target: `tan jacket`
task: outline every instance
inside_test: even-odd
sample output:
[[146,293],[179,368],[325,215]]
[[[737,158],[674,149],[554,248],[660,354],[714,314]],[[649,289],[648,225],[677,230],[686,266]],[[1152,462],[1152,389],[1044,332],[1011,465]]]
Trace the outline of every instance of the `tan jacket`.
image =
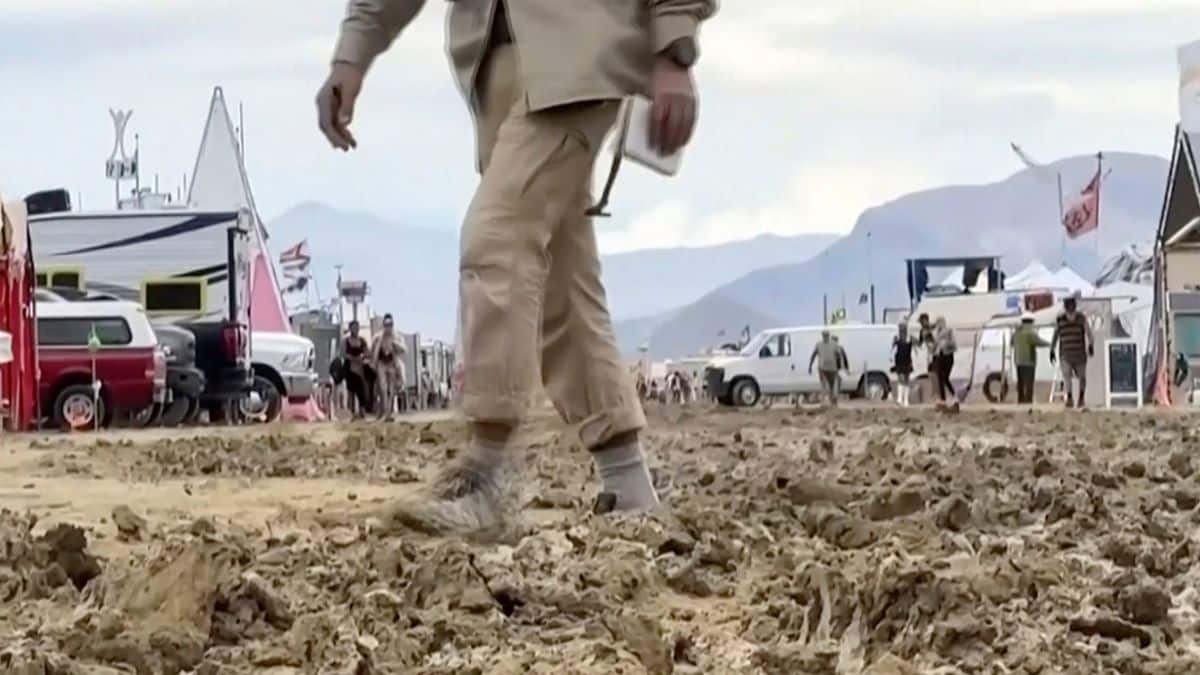
[[[680,38],[697,36],[699,24],[717,11],[717,0],[504,0],[513,40],[517,50],[529,110],[533,111],[579,101],[615,99],[634,93],[645,93],[653,55]],[[368,68],[420,11],[425,0],[350,0],[333,61]],[[479,113],[474,84],[485,53],[498,0],[450,0],[447,48],[460,88],[474,113]]]

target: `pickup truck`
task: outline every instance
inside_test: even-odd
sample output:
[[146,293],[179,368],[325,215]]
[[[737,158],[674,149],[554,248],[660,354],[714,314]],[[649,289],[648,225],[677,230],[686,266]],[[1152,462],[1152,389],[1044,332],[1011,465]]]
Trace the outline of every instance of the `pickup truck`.
[[238,412],[244,420],[270,422],[278,418],[284,402],[301,403],[316,395],[318,376],[315,370],[315,346],[311,339],[289,333],[254,331],[251,335],[251,362],[255,381],[251,392],[240,400]]

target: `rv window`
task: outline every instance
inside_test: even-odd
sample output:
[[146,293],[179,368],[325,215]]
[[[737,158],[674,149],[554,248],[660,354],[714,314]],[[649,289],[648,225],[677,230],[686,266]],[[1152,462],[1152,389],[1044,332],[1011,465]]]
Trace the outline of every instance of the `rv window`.
[[1195,358],[1200,357],[1200,314],[1176,314],[1175,319],[1177,350],[1188,357]]
[[156,282],[148,282],[144,283],[143,301],[146,312],[202,312],[204,308],[204,294],[206,286],[206,281],[202,279],[196,280],[176,280]]
[[35,276],[35,283],[37,287],[44,287],[48,286],[48,278],[46,273],[36,273]]
[[82,275],[76,271],[63,271],[61,272],[52,272],[50,275],[50,286],[55,287],[70,288],[82,290]]
[[93,325],[102,345],[109,346],[129,345],[132,341],[132,335],[128,323],[122,318],[39,318],[38,323],[38,342],[40,346],[57,346],[86,347]]

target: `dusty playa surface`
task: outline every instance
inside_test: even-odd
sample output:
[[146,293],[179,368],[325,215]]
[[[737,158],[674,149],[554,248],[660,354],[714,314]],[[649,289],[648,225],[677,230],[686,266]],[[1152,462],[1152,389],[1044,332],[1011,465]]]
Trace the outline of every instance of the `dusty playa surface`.
[[971,411],[949,418],[927,410],[759,411],[652,409],[647,441],[653,464],[673,477],[669,515],[637,520],[604,520],[588,514],[594,489],[586,456],[547,414],[532,422],[521,449],[527,480],[521,485],[523,528],[502,544],[433,539],[395,529],[386,507],[462,448],[465,438],[451,419],[409,424],[226,430],[207,437],[163,433],[5,442],[0,463],[0,673],[420,673],[424,674],[615,673],[923,674],[928,673],[1200,673],[1197,523],[1200,519],[1200,440],[1191,418],[1177,415]]

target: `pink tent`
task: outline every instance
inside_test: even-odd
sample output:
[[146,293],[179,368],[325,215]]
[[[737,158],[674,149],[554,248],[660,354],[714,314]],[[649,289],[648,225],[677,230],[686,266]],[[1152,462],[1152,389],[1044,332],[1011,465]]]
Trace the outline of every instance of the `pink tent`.
[[[250,317],[252,331],[291,333],[292,329],[267,244],[267,232],[256,209],[245,168],[241,148],[225,103],[222,90],[218,87],[214,92],[207,121],[189,191],[189,205],[198,208],[220,209],[247,208],[254,213],[257,226],[254,235],[254,259],[252,272]],[[305,421],[318,421],[325,417],[313,398],[303,404],[285,406],[285,417]]]

